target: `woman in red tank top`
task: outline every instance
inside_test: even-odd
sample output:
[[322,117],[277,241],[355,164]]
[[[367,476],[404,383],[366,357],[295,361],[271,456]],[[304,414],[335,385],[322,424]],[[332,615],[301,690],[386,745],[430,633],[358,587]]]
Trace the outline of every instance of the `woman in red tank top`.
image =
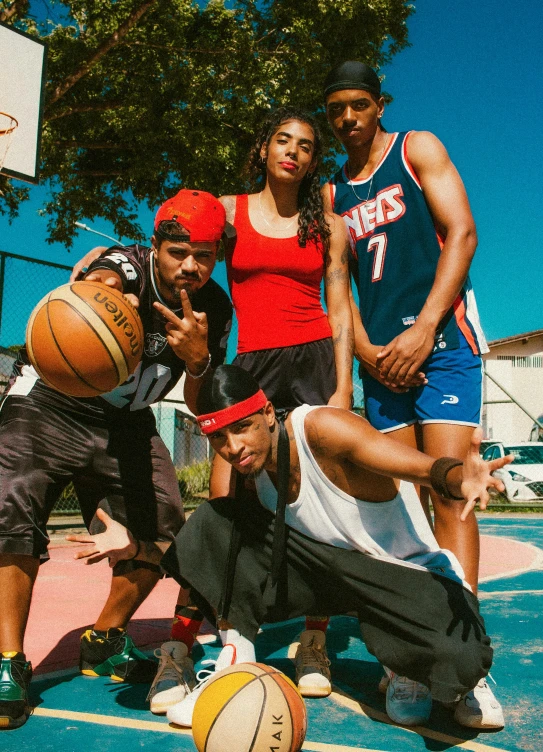
[[[292,408],[302,404],[325,404],[350,409],[352,396],[353,328],[349,302],[348,241],[343,218],[324,211],[316,168],[321,149],[321,136],[315,120],[298,110],[283,108],[271,114],[264,124],[249,158],[248,171],[254,185],[262,187],[260,191],[249,195],[225,196],[220,199],[225,206],[228,220],[236,228],[236,237],[226,248],[226,261],[230,290],[238,322],[238,353],[234,362],[252,373],[276,408]],[[331,680],[325,646],[325,636],[328,620],[325,616],[308,616],[295,659],[297,685],[304,696],[325,696],[331,693]],[[231,466],[216,455],[210,486],[210,497],[229,495]],[[321,286],[324,279],[327,314],[321,304]]]
[[[350,409],[352,394],[352,321],[349,307],[348,242],[342,218],[324,211],[316,167],[321,149],[321,135],[313,118],[298,110],[282,107],[267,118],[250,154],[247,171],[253,184],[261,187],[260,192],[245,195],[221,197],[228,219],[236,230],[236,237],[227,247],[226,258],[229,285],[238,322],[238,349],[235,363],[252,372],[276,408],[292,408],[304,403],[332,405]],[[321,301],[321,286],[323,279],[327,306],[325,313]]]

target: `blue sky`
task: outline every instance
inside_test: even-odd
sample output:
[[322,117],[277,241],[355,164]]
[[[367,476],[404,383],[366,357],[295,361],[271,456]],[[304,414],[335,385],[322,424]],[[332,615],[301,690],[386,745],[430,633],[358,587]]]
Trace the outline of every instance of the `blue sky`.
[[[541,54],[543,50],[543,17],[540,0],[518,0],[514,4],[500,0],[416,0],[416,12],[409,21],[411,47],[396,56],[391,64],[380,72],[386,75],[384,87],[394,98],[383,121],[388,130],[431,130],[444,142],[466,185],[479,231],[479,246],[471,273],[483,326],[489,340],[543,327],[539,293],[543,278],[543,258],[540,235],[543,224],[543,195],[540,187],[543,146],[543,96]],[[32,200],[21,207],[21,215],[10,227],[4,217],[0,218],[0,250],[70,265],[99,239],[82,231],[70,253],[62,245],[46,245],[46,220],[36,215],[46,196],[45,187],[32,188]],[[143,227],[152,228],[152,213],[144,207],[140,218]],[[112,228],[106,223],[95,222],[94,228],[112,235]],[[217,268],[216,277],[224,283],[224,268]]]

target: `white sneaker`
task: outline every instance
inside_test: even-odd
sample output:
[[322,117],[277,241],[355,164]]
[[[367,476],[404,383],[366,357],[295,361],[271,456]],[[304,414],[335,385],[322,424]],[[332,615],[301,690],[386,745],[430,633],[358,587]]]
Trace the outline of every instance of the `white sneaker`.
[[400,725],[409,726],[414,726],[426,723],[429,719],[432,707],[432,700],[430,690],[423,684],[398,675],[386,668],[389,680],[386,692],[386,711],[391,720]]
[[484,677],[478,683],[475,688],[466,694],[456,706],[454,717],[458,724],[471,728],[483,729],[502,728],[505,726],[502,707],[490,688],[487,683]]
[[332,689],[331,684],[330,661],[327,655],[325,643],[326,639],[326,634],[320,630],[306,630],[300,634],[300,642],[294,658],[296,669],[296,675],[295,680],[302,696],[309,697],[324,697],[330,695]]
[[187,645],[179,641],[172,640],[164,643],[159,649],[155,650],[155,656],[160,659],[157,672],[147,696],[150,701],[150,711],[155,714],[165,714],[168,708],[184,699],[185,695],[191,691],[197,683],[192,659],[188,655]]
[[236,663],[236,649],[234,645],[228,644],[223,647],[216,661],[210,659],[202,661],[202,665],[213,665],[213,669],[202,669],[195,675],[198,682],[194,688],[186,695],[184,699],[167,710],[167,717],[169,721],[179,726],[188,727],[192,727],[192,718],[195,704],[201,694],[207,683],[215,673],[223,669]]

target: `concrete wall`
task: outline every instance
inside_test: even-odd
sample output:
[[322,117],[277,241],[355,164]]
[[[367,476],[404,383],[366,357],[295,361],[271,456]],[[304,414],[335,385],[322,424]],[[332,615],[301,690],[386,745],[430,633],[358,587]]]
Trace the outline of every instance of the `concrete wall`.
[[[500,345],[492,346],[489,354],[484,356],[486,369],[528,412],[537,417],[543,413],[543,367],[534,364],[534,357],[543,357],[543,335]],[[486,376],[484,383],[483,427],[486,438],[514,442],[529,440],[533,420],[529,417],[513,402],[509,402],[506,394]],[[498,359],[498,355],[519,358],[532,357],[532,365],[520,366],[516,361]]]

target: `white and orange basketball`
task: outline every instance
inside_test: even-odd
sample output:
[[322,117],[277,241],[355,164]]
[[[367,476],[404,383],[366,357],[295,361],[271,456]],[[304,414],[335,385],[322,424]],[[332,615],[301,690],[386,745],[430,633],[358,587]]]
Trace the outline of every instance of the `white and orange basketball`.
[[46,384],[65,394],[76,397],[93,397],[108,392],[124,382],[134,371],[141,359],[144,339],[143,327],[137,311],[120,292],[99,282],[82,281],[64,285],[52,291],[40,301],[31,314],[26,331],[26,346],[31,363]]
[[305,704],[297,688],[287,676],[272,667],[257,663],[242,663],[224,669],[211,678],[195,704],[192,723],[194,741],[199,752],[298,752],[303,745],[307,724]]

